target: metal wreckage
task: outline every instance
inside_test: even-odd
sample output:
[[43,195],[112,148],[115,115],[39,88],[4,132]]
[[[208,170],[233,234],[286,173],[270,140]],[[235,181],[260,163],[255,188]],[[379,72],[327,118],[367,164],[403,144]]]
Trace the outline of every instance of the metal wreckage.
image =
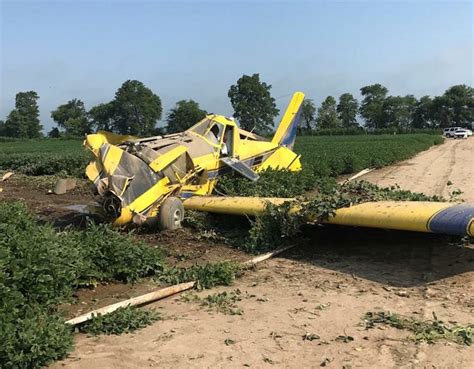
[[[107,214],[113,218],[115,225],[124,225],[132,222],[139,225],[148,222],[157,222],[161,229],[179,229],[185,209],[231,214],[256,215],[264,213],[267,202],[279,204],[292,199],[240,197],[210,197],[220,175],[233,171],[256,182],[259,178],[258,172],[267,169],[301,171],[300,156],[293,151],[297,128],[300,121],[304,93],[295,92],[273,137],[269,140],[240,128],[233,119],[220,115],[211,114],[184,132],[169,135],[140,138],[103,132],[88,135],[84,144],[96,158],[87,167],[85,172],[94,185],[98,201]],[[339,209],[325,223],[344,225],[474,236],[474,204],[442,202],[383,201],[379,202],[369,202]]]

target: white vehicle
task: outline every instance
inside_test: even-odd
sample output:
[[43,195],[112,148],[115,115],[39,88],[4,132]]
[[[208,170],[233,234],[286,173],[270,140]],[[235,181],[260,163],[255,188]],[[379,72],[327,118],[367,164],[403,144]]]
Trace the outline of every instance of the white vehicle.
[[465,129],[459,129],[454,132],[454,137],[455,139],[460,138],[462,138],[467,139],[471,134],[472,136],[472,131],[470,135],[469,132],[469,130]]
[[[448,138],[451,137],[453,138],[460,137],[462,138],[466,133],[468,137],[473,135],[471,130],[460,127],[449,127],[444,129],[443,130],[443,135]],[[459,130],[459,134],[455,134],[458,132]]]
[[444,136],[449,138],[450,137],[454,137],[457,130],[462,129],[461,127],[450,127],[443,129],[443,134]]

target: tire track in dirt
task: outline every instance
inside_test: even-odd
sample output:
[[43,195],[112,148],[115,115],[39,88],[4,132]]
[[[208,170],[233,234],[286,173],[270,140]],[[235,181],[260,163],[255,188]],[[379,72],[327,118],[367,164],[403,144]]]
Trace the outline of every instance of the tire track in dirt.
[[436,195],[449,198],[451,192],[458,189],[462,191],[461,198],[466,201],[474,201],[474,186],[473,182],[474,174],[474,166],[470,160],[474,155],[474,137],[466,140],[446,140],[444,144],[433,147],[421,153],[410,159],[389,167],[376,170],[362,177],[362,179],[384,187],[389,186],[398,185],[403,189],[415,192],[420,192],[430,195]]

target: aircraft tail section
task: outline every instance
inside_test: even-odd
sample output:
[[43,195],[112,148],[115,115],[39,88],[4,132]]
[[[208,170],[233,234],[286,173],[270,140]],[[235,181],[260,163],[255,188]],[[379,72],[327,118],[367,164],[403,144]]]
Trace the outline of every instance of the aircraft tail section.
[[304,94],[301,92],[296,92],[293,96],[284,114],[272,139],[272,143],[287,147],[292,149],[295,141],[298,124],[300,123],[302,116],[302,105],[304,98]]

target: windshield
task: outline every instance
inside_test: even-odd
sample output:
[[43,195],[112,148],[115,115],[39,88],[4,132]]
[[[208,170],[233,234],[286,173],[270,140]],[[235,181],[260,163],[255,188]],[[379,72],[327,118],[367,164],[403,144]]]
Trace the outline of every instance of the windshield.
[[205,118],[187,130],[190,131],[191,131],[199,135],[203,136],[209,128],[213,121],[207,118]]

